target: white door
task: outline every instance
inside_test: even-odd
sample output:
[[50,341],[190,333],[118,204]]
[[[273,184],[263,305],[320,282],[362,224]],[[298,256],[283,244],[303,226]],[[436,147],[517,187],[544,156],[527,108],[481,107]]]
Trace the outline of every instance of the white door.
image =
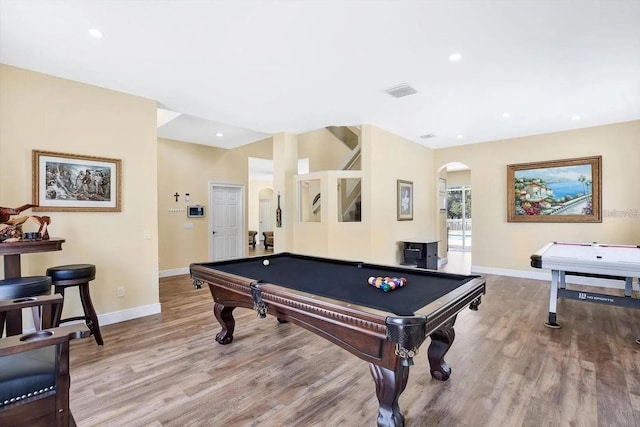
[[263,240],[263,231],[271,231],[271,199],[260,199],[259,204],[259,231],[258,229],[259,236],[259,240]]
[[244,211],[243,207],[244,199],[242,186],[237,186],[210,184],[210,203],[211,207],[210,226],[211,231],[210,246],[210,260],[217,261],[243,257],[247,239],[244,232]]

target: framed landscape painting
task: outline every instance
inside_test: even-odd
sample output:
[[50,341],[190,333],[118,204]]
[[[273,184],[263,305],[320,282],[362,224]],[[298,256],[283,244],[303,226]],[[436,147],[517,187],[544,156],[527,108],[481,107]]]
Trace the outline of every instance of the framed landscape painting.
[[530,163],[507,165],[507,184],[508,194],[507,201],[508,205],[507,214],[509,222],[602,222],[601,201],[601,156],[589,157]]
[[121,160],[101,157],[80,155],[33,150],[32,158],[33,166],[33,203],[39,205],[33,211],[121,211]]

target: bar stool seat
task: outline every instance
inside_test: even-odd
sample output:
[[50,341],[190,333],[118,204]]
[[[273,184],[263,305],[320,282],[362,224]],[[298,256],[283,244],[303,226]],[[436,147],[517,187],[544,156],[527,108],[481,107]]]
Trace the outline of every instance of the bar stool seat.
[[[52,283],[51,278],[47,276],[30,276],[0,280],[0,300],[12,300],[50,294]],[[17,311],[5,312],[0,313],[0,337],[2,335],[6,321],[7,329],[7,336],[17,335],[22,333],[22,314],[20,310]],[[41,320],[38,308],[37,307],[32,310],[34,319],[34,326],[39,330],[41,326]]]
[[72,286],[78,286],[82,305],[84,312],[84,316],[79,316],[63,319],[61,319],[61,310],[54,322],[56,328],[61,323],[78,320],[83,320],[93,335],[98,345],[103,346],[103,340],[100,332],[98,318],[91,300],[89,289],[89,282],[95,279],[96,267],[92,264],[72,264],[47,268],[46,275],[51,278],[55,293],[65,294],[65,289]]
[[46,276],[29,276],[27,277],[23,277],[0,280],[0,300],[3,299],[7,300],[48,294],[51,292],[52,281],[50,277]]

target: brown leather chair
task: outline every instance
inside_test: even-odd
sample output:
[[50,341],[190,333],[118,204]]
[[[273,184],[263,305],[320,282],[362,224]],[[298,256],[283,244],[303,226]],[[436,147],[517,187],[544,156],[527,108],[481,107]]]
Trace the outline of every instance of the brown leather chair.
[[251,230],[248,231],[248,236],[249,240],[248,241],[249,245],[253,247],[255,250],[256,244],[256,239],[257,231]]
[[69,408],[69,390],[70,386],[69,363],[69,343],[71,339],[89,336],[89,330],[85,325],[77,324],[51,329],[57,311],[61,309],[63,298],[60,294],[0,300],[0,313],[8,313],[23,309],[36,307],[40,309],[42,324],[42,330],[31,333],[13,335],[0,339],[0,424],[4,426],[54,426],[59,427],[76,426]]
[[274,242],[273,231],[266,231],[264,232],[263,233],[264,239],[264,243],[265,249],[268,249],[270,245],[273,249],[274,245]]

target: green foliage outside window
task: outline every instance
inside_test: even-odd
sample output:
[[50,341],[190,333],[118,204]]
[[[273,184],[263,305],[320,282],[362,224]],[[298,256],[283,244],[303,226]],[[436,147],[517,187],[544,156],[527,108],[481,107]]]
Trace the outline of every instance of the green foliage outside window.
[[[463,219],[462,211],[464,206],[465,214],[465,218],[471,218],[471,188],[452,188],[447,190],[447,215],[449,219]],[[463,203],[463,192],[464,194],[464,204]]]

